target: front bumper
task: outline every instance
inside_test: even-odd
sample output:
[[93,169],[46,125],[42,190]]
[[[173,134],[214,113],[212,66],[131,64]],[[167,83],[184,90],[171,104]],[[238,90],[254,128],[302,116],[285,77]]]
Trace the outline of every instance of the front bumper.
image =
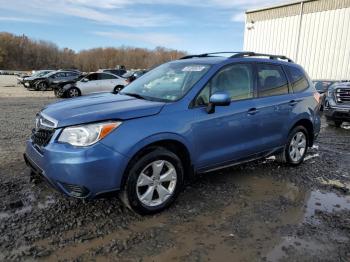
[[324,108],[324,114],[326,118],[331,119],[347,121],[350,121],[350,107],[348,106],[343,106],[345,107],[340,106],[336,106],[332,107],[329,106]]
[[80,148],[74,147],[67,144],[54,143],[49,143],[45,148],[37,148],[30,139],[26,145],[26,150],[24,156],[26,162],[32,171],[46,179],[51,186],[69,196],[79,198],[93,198],[101,194],[116,191],[120,189],[121,185],[122,176],[129,160],[128,158],[119,153],[114,151],[101,143],[98,143],[90,147]]

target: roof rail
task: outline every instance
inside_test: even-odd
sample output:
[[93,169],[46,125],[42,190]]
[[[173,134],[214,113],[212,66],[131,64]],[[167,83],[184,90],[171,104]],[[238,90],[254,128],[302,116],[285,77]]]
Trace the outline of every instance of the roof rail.
[[278,59],[283,60],[287,60],[289,62],[293,63],[295,62],[291,59],[285,56],[281,55],[276,55],[266,54],[251,52],[240,52],[238,53],[233,55],[229,58],[234,58],[251,57],[268,57],[270,59],[276,60]]
[[198,58],[203,57],[214,56],[220,54],[237,54],[241,52],[229,51],[223,51],[225,52],[220,52],[206,53],[195,55],[191,55],[185,56],[179,59],[183,59]]
[[278,55],[265,54],[252,52],[238,52],[232,51],[228,52],[222,52],[206,53],[195,55],[190,55],[180,58],[181,60],[184,59],[197,58],[213,56],[220,54],[234,54],[228,58],[234,58],[253,57],[269,57],[267,58],[276,60],[278,59],[282,60],[286,60],[289,62],[293,63],[294,61],[286,56]]

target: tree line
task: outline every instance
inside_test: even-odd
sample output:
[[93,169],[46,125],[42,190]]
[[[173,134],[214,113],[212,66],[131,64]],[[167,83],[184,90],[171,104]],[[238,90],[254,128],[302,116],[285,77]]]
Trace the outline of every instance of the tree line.
[[114,68],[118,65],[125,65],[127,69],[150,68],[170,60],[173,60],[186,55],[183,51],[169,49],[162,47],[158,47],[152,50],[143,48],[138,48],[122,46],[122,47],[95,48],[87,50],[83,50],[78,52],[68,48],[60,48],[51,42],[40,40],[34,40],[24,35],[16,35],[4,32],[0,32],[0,69],[11,70],[29,70],[52,69],[77,69],[88,72],[97,70],[101,68]]

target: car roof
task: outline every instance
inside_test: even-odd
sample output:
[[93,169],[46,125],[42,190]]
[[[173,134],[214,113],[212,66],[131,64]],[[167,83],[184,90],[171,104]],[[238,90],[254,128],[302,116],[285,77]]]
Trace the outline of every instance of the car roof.
[[282,65],[294,67],[301,69],[303,68],[299,65],[294,63],[276,59],[272,59],[251,57],[246,57],[236,58],[213,56],[215,57],[209,56],[211,57],[202,57],[200,58],[196,57],[185,59],[181,59],[170,62],[173,63],[195,64],[212,65],[223,65],[236,62],[238,63],[242,62],[261,63],[261,62],[266,63]]

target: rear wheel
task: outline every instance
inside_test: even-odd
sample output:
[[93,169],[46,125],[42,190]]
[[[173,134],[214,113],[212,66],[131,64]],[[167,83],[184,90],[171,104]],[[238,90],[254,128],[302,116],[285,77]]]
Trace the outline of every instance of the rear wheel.
[[290,133],[288,137],[288,139],[283,151],[277,156],[277,160],[281,162],[296,166],[302,163],[306,155],[308,147],[309,142],[309,138],[307,130],[302,126],[296,126]]
[[77,97],[81,95],[79,89],[75,87],[70,88],[67,92],[67,96],[70,98]]
[[140,214],[151,214],[159,212],[168,207],[176,198],[183,185],[184,170],[180,159],[176,154],[163,148],[158,148],[150,153],[136,160],[126,174],[127,178],[125,185],[120,196],[125,205]]
[[119,93],[124,87],[124,86],[119,85],[115,87],[113,91],[115,93]]

